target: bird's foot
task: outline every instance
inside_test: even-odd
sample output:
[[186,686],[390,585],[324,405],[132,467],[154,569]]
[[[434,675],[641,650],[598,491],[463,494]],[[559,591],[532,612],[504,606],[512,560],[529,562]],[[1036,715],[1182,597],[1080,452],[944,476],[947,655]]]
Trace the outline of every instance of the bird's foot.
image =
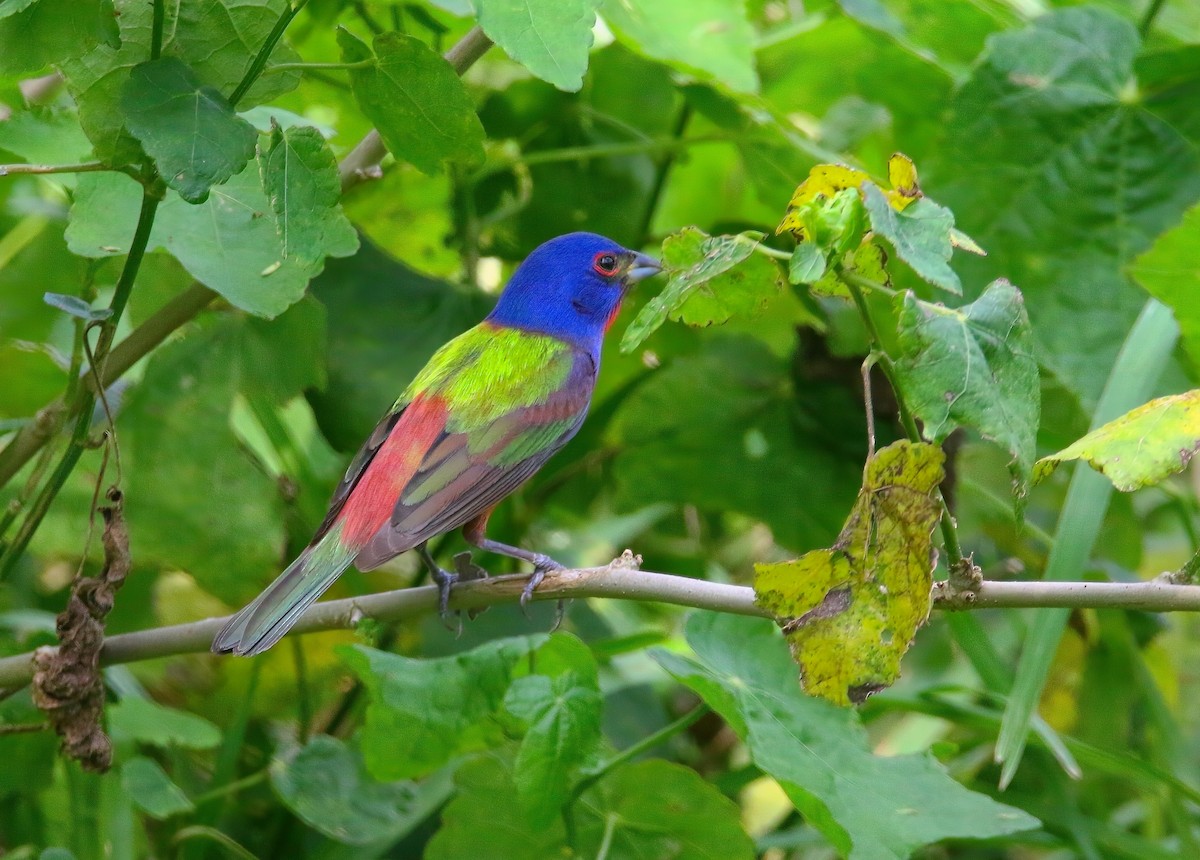
[[[523,590],[520,597],[520,604],[523,612],[528,616],[527,605],[533,597],[534,592],[544,579],[547,572],[561,570],[565,567],[546,554],[538,554],[532,560],[534,564],[534,570]],[[555,623],[551,629],[556,630],[560,625],[563,617],[565,604],[563,600],[558,601]]]
[[[452,587],[460,578],[459,574],[444,569],[434,564],[430,569],[430,575],[438,590],[438,605],[439,615],[444,625],[451,630],[456,630],[460,635],[462,627],[461,619],[457,612],[451,612],[448,607]],[[453,627],[448,622],[452,615],[457,623]]]

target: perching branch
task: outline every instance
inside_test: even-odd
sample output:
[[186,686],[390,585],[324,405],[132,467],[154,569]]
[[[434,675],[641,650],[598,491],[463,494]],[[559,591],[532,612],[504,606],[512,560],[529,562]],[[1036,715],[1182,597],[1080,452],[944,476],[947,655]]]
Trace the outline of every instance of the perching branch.
[[[118,378],[135,363],[154,349],[174,331],[188,322],[219,296],[216,292],[199,283],[193,283],[114,347],[103,369],[102,380],[106,386]],[[52,438],[64,412],[71,416],[79,413],[79,400],[69,406],[60,397],[39,410],[35,419],[20,430],[0,452],[0,486],[5,485]],[[367,178],[387,153],[377,132],[371,131],[339,164],[343,192]],[[446,52],[445,57],[460,75],[471,67],[494,43],[476,26]],[[30,165],[12,165],[14,172],[48,172],[43,170],[29,170]],[[86,390],[89,396],[95,391],[89,378]]]
[[[1130,583],[1075,582],[982,582],[972,596],[934,584],[933,607],[948,610],[995,608],[1111,608],[1150,611],[1200,611],[1200,586],[1172,584],[1167,577],[1144,582]],[[607,567],[549,572],[533,596],[534,600],[593,597],[663,603],[748,616],[767,617],[768,613],[756,604],[752,588],[635,569],[628,554]],[[354,627],[362,620],[401,621],[436,611],[437,591],[432,585],[319,603],[309,609],[292,630],[292,635]],[[99,657],[104,666],[190,653],[206,652],[227,618],[210,619],[107,637]],[[460,583],[453,590],[450,607],[462,610],[516,603],[528,578],[522,574]],[[0,689],[23,685],[32,678],[35,651],[0,659]]]

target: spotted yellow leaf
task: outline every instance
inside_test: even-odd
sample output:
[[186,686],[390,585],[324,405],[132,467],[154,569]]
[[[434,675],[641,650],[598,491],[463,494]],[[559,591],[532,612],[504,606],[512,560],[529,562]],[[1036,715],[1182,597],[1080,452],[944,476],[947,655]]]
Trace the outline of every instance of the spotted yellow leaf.
[[1165,396],[1149,402],[1094,430],[1060,452],[1040,460],[1034,465],[1033,482],[1040,482],[1066,460],[1082,459],[1109,478],[1117,489],[1126,492],[1157,483],[1185,468],[1200,446],[1200,388],[1180,394]]
[[805,691],[841,705],[862,702],[867,696],[894,683],[900,672],[900,662],[916,631],[928,616],[935,554],[931,534],[942,513],[936,491],[943,477],[944,455],[938,446],[901,440],[880,450],[867,464],[859,496],[835,545],[782,563],[756,565],[755,586],[757,602],[780,620],[798,666]]

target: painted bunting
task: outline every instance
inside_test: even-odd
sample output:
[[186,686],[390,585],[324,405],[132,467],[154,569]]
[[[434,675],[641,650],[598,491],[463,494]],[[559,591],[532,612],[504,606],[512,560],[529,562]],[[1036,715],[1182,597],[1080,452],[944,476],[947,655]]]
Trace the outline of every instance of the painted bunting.
[[521,597],[526,602],[547,571],[562,567],[548,556],[491,540],[484,535],[491,510],[526,481],[578,431],[588,410],[600,363],[602,342],[630,285],[661,270],[657,261],[593,233],[571,233],[543,243],[518,267],[487,319],[439,348],[374,430],[350,464],[311,543],[271,585],[232,618],[214,639],[212,650],[252,656],[273,646],[349,565],[367,572],[409,549],[418,551],[439,589],[439,606],[444,614],[456,574],[439,568],[426,547],[427,540],[460,527],[472,546],[532,563],[535,570]]

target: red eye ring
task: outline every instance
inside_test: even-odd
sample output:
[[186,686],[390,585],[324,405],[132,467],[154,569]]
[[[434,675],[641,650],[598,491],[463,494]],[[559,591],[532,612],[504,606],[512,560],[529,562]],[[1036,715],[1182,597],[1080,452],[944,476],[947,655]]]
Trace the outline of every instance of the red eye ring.
[[606,277],[610,277],[616,274],[619,269],[619,261],[615,254],[608,252],[600,252],[594,257],[593,264],[593,268],[596,273]]

